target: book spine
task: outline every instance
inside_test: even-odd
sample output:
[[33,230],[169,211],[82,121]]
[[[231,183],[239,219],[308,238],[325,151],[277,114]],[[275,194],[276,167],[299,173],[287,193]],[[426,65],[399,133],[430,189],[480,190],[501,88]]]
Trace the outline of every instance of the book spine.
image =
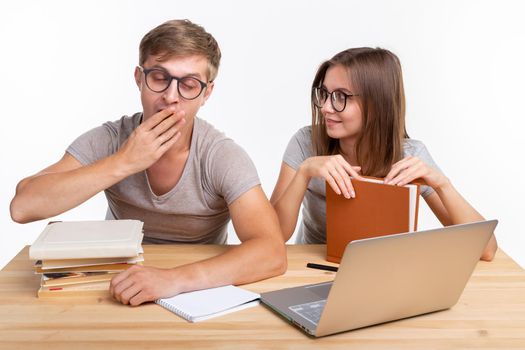
[[170,304],[166,302],[162,299],[159,299],[155,301],[155,303],[163,307],[181,317],[190,322],[194,322],[192,316],[178,309],[177,309]]

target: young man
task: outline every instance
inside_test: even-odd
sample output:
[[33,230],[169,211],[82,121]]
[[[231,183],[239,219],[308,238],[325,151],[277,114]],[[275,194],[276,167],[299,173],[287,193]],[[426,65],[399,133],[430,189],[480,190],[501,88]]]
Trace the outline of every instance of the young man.
[[180,267],[165,269],[143,266],[134,266],[113,278],[109,292],[123,304],[135,305],[184,292],[229,284],[242,284],[281,274],[286,270],[286,254],[277,216],[262,190],[255,167],[243,149],[196,115],[213,91],[221,54],[215,39],[201,27],[186,20],[172,20],[159,26],[148,33],[140,43],[140,64],[135,70],[135,79],[141,94],[143,112],[107,123],[84,134],[72,143],[60,161],[19,183],[10,209],[13,220],[23,223],[52,217],[79,205],[104,189],[108,202],[107,219],[138,219],[144,221],[145,243],[226,243],[228,222],[231,216],[241,244],[216,257]]

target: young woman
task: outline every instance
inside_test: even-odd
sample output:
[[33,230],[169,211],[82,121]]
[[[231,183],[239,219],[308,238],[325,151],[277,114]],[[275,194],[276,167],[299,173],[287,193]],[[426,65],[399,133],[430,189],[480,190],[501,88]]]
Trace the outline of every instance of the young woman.
[[[349,177],[358,179],[363,175],[384,178],[387,184],[401,186],[417,178],[423,179],[428,186],[422,186],[421,194],[433,212],[443,225],[450,225],[483,220],[482,216],[459,194],[450,181],[438,168],[423,143],[409,138],[405,128],[405,100],[400,61],[391,51],[378,48],[354,48],[340,52],[320,66],[312,84],[312,125],[300,129],[291,139],[284,155],[280,173],[271,201],[278,214],[285,241],[294,233],[300,207],[303,202],[303,218],[297,238],[297,243],[326,243],[326,225],[325,181],[339,194],[351,200],[356,195]],[[481,258],[485,260],[492,260],[497,249],[496,237],[492,236]]]

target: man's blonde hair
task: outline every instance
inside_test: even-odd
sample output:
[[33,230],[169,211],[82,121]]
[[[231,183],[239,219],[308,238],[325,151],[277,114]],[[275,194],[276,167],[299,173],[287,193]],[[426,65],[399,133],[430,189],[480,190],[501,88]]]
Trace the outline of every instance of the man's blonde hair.
[[211,34],[207,33],[204,28],[187,20],[170,20],[156,27],[146,34],[141,41],[139,49],[139,63],[141,67],[150,55],[160,55],[159,60],[164,61],[174,57],[181,57],[193,55],[200,55],[205,57],[208,61],[208,81],[213,81],[217,75],[221,57],[221,53],[218,44]]

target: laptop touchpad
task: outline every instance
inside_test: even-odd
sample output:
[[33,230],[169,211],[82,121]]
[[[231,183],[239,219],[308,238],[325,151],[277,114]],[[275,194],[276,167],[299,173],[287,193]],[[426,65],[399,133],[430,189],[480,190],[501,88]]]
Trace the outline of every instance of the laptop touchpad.
[[329,282],[330,283],[325,283],[306,287],[307,290],[315,294],[323,299],[327,299],[330,290],[333,283]]

